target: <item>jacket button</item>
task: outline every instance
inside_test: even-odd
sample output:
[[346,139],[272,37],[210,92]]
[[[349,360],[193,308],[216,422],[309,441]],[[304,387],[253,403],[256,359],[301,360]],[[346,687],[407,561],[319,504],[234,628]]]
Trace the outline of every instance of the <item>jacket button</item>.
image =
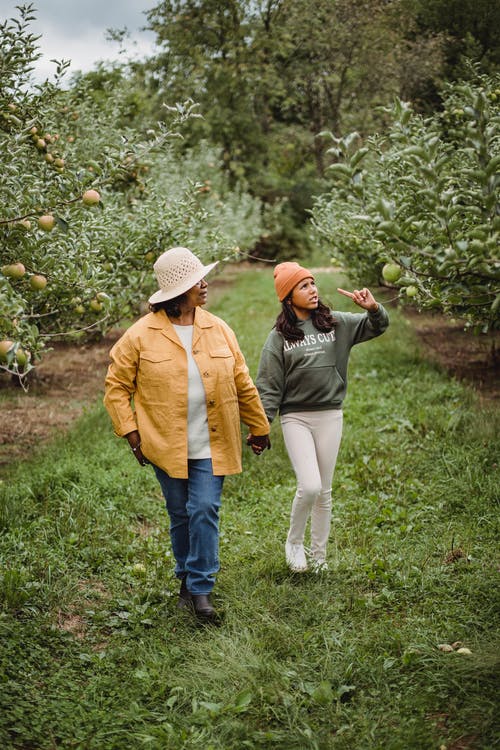
[[215,405],[215,401],[214,400],[210,400],[209,402],[208,400],[208,404],[211,408],[212,407]]
[[212,432],[216,432],[216,427],[212,427],[211,430]]
[[202,374],[206,377],[210,376],[208,375],[210,374],[206,371]]
[[195,349],[194,349],[192,353],[195,355],[199,353],[199,350]]

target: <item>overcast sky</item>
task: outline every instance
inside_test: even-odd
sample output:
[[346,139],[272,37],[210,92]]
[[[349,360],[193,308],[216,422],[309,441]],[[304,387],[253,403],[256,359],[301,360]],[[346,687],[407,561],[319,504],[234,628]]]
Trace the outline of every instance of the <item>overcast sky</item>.
[[[142,59],[153,51],[154,34],[139,30],[147,23],[143,11],[150,9],[158,4],[157,0],[33,0],[36,19],[30,26],[31,32],[42,36],[39,41],[40,49],[43,54],[37,64],[35,73],[37,82],[52,77],[56,67],[49,59],[71,59],[70,72],[87,71],[93,68],[95,63],[101,60],[122,59],[123,55],[118,55],[119,45],[115,42],[106,41],[106,32],[107,28],[120,29],[127,27],[131,37],[126,42],[126,57]],[[2,22],[11,17],[20,17],[15,5],[29,4],[23,0],[0,0],[0,15]]]

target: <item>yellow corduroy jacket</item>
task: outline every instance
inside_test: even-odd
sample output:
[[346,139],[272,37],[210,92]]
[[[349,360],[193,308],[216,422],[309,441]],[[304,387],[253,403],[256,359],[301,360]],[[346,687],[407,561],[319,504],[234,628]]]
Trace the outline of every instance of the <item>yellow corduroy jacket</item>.
[[[119,437],[137,429],[140,433],[142,454],[151,462],[175,478],[188,478],[187,416],[188,410],[188,384],[187,355],[167,315],[161,311],[147,314],[132,325],[114,345],[110,353],[111,362],[106,376],[104,403],[113,423],[115,432]],[[235,335],[229,326],[218,317],[198,307],[195,311],[192,352],[200,372],[205,390],[213,470],[215,475],[235,474],[241,472],[241,420],[255,436],[269,434],[269,424]]]

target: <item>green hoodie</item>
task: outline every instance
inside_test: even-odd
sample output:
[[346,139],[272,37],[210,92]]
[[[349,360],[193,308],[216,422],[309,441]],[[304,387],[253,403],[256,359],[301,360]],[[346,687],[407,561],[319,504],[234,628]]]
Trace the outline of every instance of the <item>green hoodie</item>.
[[317,330],[310,319],[297,322],[304,332],[304,339],[296,342],[286,341],[274,327],[270,332],[262,350],[256,381],[257,386],[268,420],[272,421],[279,409],[281,415],[298,411],[315,411],[341,408],[347,387],[347,370],[350,351],[353,345],[372,339],[382,334],[389,325],[389,317],[380,303],[376,313],[348,313],[331,311],[335,322],[333,330],[324,334]]

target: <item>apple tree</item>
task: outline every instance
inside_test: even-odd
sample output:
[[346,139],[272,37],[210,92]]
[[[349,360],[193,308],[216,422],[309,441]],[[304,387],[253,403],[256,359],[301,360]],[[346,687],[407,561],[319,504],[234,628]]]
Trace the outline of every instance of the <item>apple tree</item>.
[[337,161],[329,168],[334,182],[332,190],[317,201],[313,211],[313,224],[354,279],[366,283],[378,281],[383,267],[385,280],[400,287],[401,298],[409,297],[422,308],[433,308],[463,319],[478,332],[498,327],[500,306],[500,266],[499,243],[500,221],[500,80],[484,77],[474,84],[462,82],[450,85],[444,90],[444,110],[427,119],[414,113],[408,104],[397,99],[393,108],[393,123],[387,134],[373,137],[363,143],[356,133],[340,139],[323,132],[333,143],[329,152]]
[[38,54],[35,37],[30,34],[31,6],[19,7],[20,19],[11,19],[0,25],[2,60],[0,95],[0,163],[2,167],[0,231],[0,369],[14,374],[21,382],[53,340],[82,338],[103,333],[119,321],[139,313],[140,303],[155,286],[151,265],[158,255],[173,244],[186,244],[206,260],[239,255],[239,247],[251,247],[261,232],[260,204],[243,190],[229,185],[210,149],[182,153],[175,147],[186,120],[198,116],[193,102],[166,107],[167,116],[162,123],[137,124],[128,117],[130,82],[125,74],[118,76],[102,100],[93,96],[90,80],[82,77],[66,90],[60,83],[68,64],[58,63],[54,80],[35,87],[29,79],[29,71]]

